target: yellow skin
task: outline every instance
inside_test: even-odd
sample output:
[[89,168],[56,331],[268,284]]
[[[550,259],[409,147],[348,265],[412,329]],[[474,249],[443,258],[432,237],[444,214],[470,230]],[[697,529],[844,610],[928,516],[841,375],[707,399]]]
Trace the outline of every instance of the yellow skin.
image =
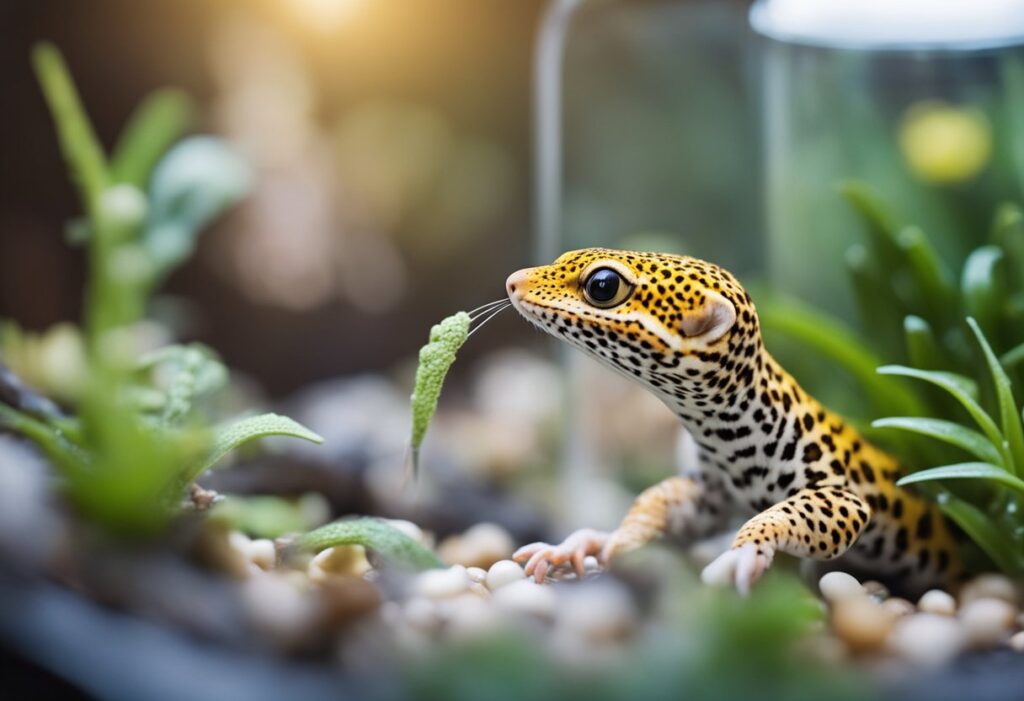
[[509,300],[522,315],[543,330],[571,344],[648,388],[678,415],[695,443],[697,457],[683,472],[642,492],[615,532],[577,531],[560,545],[536,543],[521,548],[515,555],[540,582],[550,567],[569,563],[580,571],[585,555],[596,555],[603,563],[666,534],[689,540],[724,530],[735,516],[749,516],[729,550],[703,570],[708,583],[730,583],[745,593],[768,567],[777,551],[817,560],[843,559],[843,565],[911,591],[946,582],[959,568],[956,545],[936,507],[894,484],[900,469],[894,458],[865,441],[855,429],[807,394],[764,348],[754,303],[733,276],[722,268],[691,257],[600,249],[567,252],[550,265],[520,270],[507,278]]

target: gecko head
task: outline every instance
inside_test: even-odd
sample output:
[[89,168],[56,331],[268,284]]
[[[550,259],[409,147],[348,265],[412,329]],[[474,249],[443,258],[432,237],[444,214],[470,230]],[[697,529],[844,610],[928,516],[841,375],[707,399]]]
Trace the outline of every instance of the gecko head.
[[688,374],[693,377],[709,371],[708,365],[732,367],[743,364],[737,355],[751,359],[755,352],[745,347],[760,343],[756,315],[749,297],[731,274],[712,264],[691,257],[595,248],[567,252],[549,265],[520,270],[510,275],[505,286],[515,308],[533,324],[625,373],[660,386],[659,378]]

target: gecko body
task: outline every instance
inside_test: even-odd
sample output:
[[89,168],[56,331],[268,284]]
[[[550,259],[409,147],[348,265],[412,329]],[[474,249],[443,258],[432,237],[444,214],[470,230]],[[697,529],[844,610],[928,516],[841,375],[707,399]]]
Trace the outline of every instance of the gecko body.
[[533,543],[515,554],[539,580],[550,567],[570,563],[580,570],[585,555],[596,555],[604,562],[666,534],[688,540],[715,534],[739,516],[747,518],[730,549],[703,570],[706,582],[730,583],[745,592],[767,568],[778,551],[816,560],[843,558],[843,564],[914,591],[943,582],[959,569],[956,546],[940,513],[932,504],[895,485],[900,469],[896,459],[864,440],[854,427],[810,397],[764,348],[755,305],[739,283],[727,270],[692,257],[586,248],[564,254],[550,265],[520,270],[507,278],[507,292],[515,308],[532,323],[648,388],[678,416],[698,446],[697,465],[642,492],[615,532],[579,531],[560,544]]

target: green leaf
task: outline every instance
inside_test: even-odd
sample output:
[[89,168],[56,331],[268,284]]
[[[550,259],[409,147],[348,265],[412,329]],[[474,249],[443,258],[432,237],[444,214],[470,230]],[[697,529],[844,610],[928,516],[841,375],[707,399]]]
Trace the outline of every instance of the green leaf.
[[1010,262],[1018,285],[1024,283],[1024,213],[1018,205],[1013,203],[1004,203],[998,208],[994,220],[992,236],[993,242],[998,245],[1005,251]]
[[860,216],[866,227],[876,256],[889,263],[893,263],[901,257],[900,247],[897,240],[898,225],[896,219],[871,186],[862,181],[849,180],[841,183],[839,189],[840,193]]
[[272,413],[268,413],[237,420],[215,429],[211,448],[206,458],[202,461],[186,475],[185,484],[192,481],[232,451],[253,440],[273,436],[288,436],[319,444],[324,441],[321,437],[290,418]]
[[217,502],[210,513],[210,517],[232,529],[241,531],[253,537],[268,538],[276,538],[286,534],[300,532],[318,524],[311,521],[301,502],[272,495],[239,496],[230,495]]
[[982,462],[967,462],[942,466],[919,471],[903,477],[897,482],[897,486],[905,486],[912,483],[950,479],[983,479],[996,482],[1024,494],[1024,480],[1019,479],[998,465]]
[[97,213],[101,193],[110,185],[105,156],[82,105],[67,68],[59,52],[51,43],[40,43],[35,46],[32,53],[33,65],[51,113],[55,122],[62,152],[73,174],[73,180],[79,189],[82,201],[92,216]]
[[920,369],[935,369],[946,365],[944,354],[936,339],[930,324],[920,316],[909,315],[904,318],[903,326],[908,358],[913,366]]
[[1009,351],[1003,354],[1000,358],[1000,364],[1007,369],[1011,369],[1024,360],[1024,343],[1021,343]]
[[1000,413],[1002,432],[1006,439],[1011,460],[1008,468],[1017,475],[1024,473],[1024,429],[1022,429],[1021,420],[1017,413],[1017,405],[1013,395],[1012,385],[1010,380],[974,318],[968,317],[967,322],[983,351],[996,392]]
[[158,163],[149,182],[150,214],[143,236],[144,245],[161,275],[165,275],[182,262],[192,253],[201,230],[225,210],[239,201],[248,191],[251,178],[249,168],[238,154],[219,138],[195,136],[185,139],[174,146]]
[[983,461],[999,464],[1002,458],[999,452],[983,434],[953,422],[940,419],[917,417],[890,417],[873,421],[872,426],[876,428],[894,428],[938,439],[971,453]]
[[898,383],[880,381],[875,369],[881,364],[880,359],[864,345],[850,329],[832,317],[793,300],[771,299],[759,305],[759,315],[764,326],[776,332],[783,333],[800,341],[808,347],[833,360],[852,375],[864,388],[867,394],[881,413],[914,415],[924,413],[924,407],[914,393]]
[[298,545],[304,549],[312,551],[320,551],[333,546],[356,544],[364,547],[393,562],[419,569],[443,568],[444,564],[435,554],[410,537],[379,519],[368,517],[335,522],[321,527],[306,534],[299,539]]
[[444,319],[432,327],[429,337],[429,342],[421,348],[419,355],[419,363],[416,373],[414,389],[411,397],[412,417],[411,445],[414,471],[417,467],[418,452],[436,408],[444,380],[449,369],[455,360],[457,352],[467,338],[471,319],[467,312],[461,311]]
[[949,314],[949,310],[953,308],[956,295],[952,274],[946,269],[934,248],[922,230],[917,227],[908,227],[899,232],[898,243],[905,255],[918,293],[919,302],[927,306],[930,315],[934,321],[939,321]]
[[181,91],[170,89],[163,89],[151,93],[137,108],[122,133],[111,158],[110,167],[112,178],[117,182],[131,184],[139,188],[144,188],[156,163],[172,144],[185,132],[192,118],[193,106],[189,97]]
[[1001,272],[1001,264],[1005,258],[1001,249],[992,245],[980,247],[970,254],[964,264],[961,280],[961,291],[964,307],[968,315],[977,319],[982,329],[990,333],[995,331],[1006,295]]
[[992,560],[1002,571],[1012,574],[1019,573],[1024,563],[1016,545],[1010,538],[1005,530],[978,508],[948,493],[944,493],[939,496],[938,502],[940,509],[970,537]]
[[924,380],[945,390],[953,396],[968,412],[993,444],[1002,447],[1004,440],[997,425],[978,403],[975,398],[977,394],[977,385],[968,378],[954,373],[935,371],[928,371],[897,365],[880,366],[876,372],[885,375],[895,375]]

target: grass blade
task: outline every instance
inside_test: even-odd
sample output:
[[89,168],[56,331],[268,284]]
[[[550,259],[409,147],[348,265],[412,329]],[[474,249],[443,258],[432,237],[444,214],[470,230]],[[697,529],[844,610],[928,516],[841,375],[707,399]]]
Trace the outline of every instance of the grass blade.
[[1002,458],[996,447],[982,434],[954,422],[940,419],[919,417],[890,417],[873,421],[872,426],[876,428],[894,428],[934,438],[963,449],[985,462],[999,464]]
[[1024,567],[1024,561],[1015,544],[1009,537],[1005,530],[975,506],[948,493],[944,493],[939,496],[938,502],[940,509],[970,537],[992,560],[1002,571],[1011,574],[1019,573]]
[[905,476],[898,480],[897,485],[902,487],[914,483],[950,479],[983,479],[999,483],[1024,494],[1024,481],[1016,477],[997,465],[980,462],[968,462],[937,467],[919,471]]
[[418,569],[444,568],[443,562],[431,551],[410,537],[379,519],[373,518],[359,518],[331,523],[316,529],[300,537],[297,543],[303,549],[317,551],[336,546],[354,544],[361,545],[391,561]]
[[883,413],[916,415],[924,413],[924,407],[915,394],[902,385],[878,380],[876,369],[881,361],[876,355],[863,345],[853,332],[840,322],[825,314],[793,300],[774,299],[759,306],[759,313],[762,323],[773,331],[783,333],[800,341],[824,356],[832,359],[852,375],[864,388],[870,399]]
[[1006,297],[1005,287],[1003,283],[1001,265],[1005,257],[1003,251],[995,245],[981,246],[970,254],[964,264],[961,280],[961,291],[964,307],[968,315],[977,319],[982,329],[991,334],[995,332],[1001,315],[1004,301]]
[[193,107],[189,98],[181,90],[163,89],[154,92],[147,97],[134,112],[123,132],[111,157],[110,167],[112,178],[117,182],[130,184],[144,190],[153,168],[161,156],[187,129],[192,117]]
[[917,302],[926,306],[930,317],[934,323],[941,323],[948,315],[950,310],[955,308],[956,291],[951,273],[946,269],[933,246],[922,230],[917,227],[907,227],[898,233],[898,243],[906,256],[913,281],[917,290]]
[[185,484],[192,481],[231,452],[244,444],[256,439],[273,436],[287,436],[302,439],[318,444],[324,442],[321,437],[290,418],[271,413],[243,418],[218,428],[214,433],[211,448],[205,458],[185,476]]
[[948,366],[943,351],[936,340],[934,332],[930,324],[923,318],[913,315],[909,315],[904,318],[903,326],[908,358],[912,366],[925,370]]
[[895,375],[924,380],[947,391],[965,408],[991,442],[1000,448],[1006,462],[1010,458],[1003,448],[1004,440],[998,426],[977,402],[975,398],[977,391],[976,385],[970,379],[954,373],[935,371],[928,371],[897,365],[880,366],[876,372],[883,375]]
[[1020,475],[1024,468],[1024,430],[1017,412],[1017,405],[1013,395],[1011,382],[974,318],[968,317],[967,322],[984,353],[996,392],[1003,434],[1006,440],[1011,460],[1009,468],[1014,474]]
[[61,149],[73,175],[73,179],[80,191],[81,199],[92,217],[98,212],[100,196],[109,184],[106,160],[102,149],[83,107],[68,70],[58,50],[48,42],[34,46],[32,57],[33,65],[57,129]]

